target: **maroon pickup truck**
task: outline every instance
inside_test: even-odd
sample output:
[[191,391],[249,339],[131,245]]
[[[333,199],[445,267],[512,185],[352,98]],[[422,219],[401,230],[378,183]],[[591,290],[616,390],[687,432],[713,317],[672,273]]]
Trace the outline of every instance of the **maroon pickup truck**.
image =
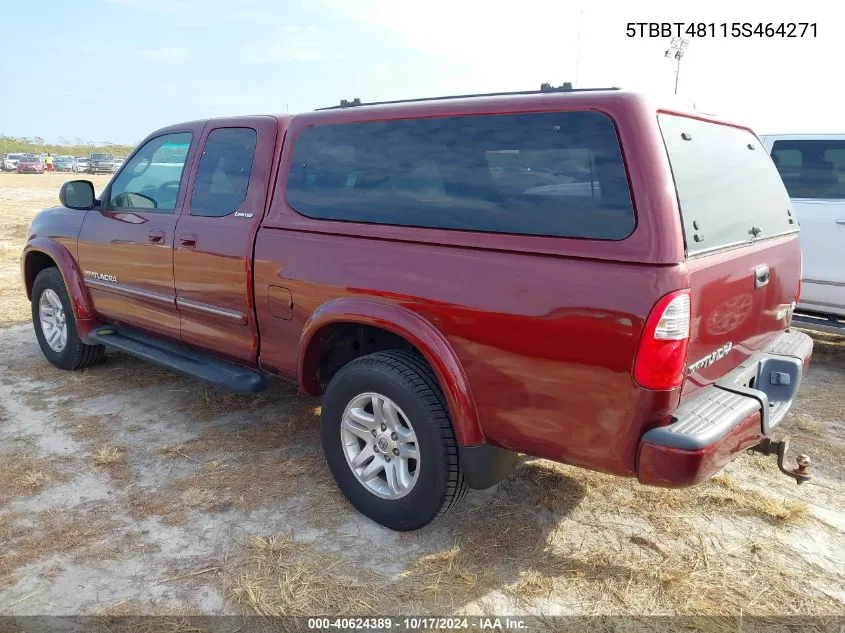
[[778,455],[782,470],[800,482],[809,477],[807,459],[791,470],[782,465],[787,443],[770,438],[792,403],[813,348],[810,337],[789,328],[802,274],[797,224],[778,171],[752,131],[696,113],[658,107],[643,96],[614,89],[433,99],[340,107],[293,116],[254,116],[196,121],[159,129],[141,143],[98,197],[87,180],[64,184],[59,207],[43,211],[32,222],[21,264],[38,341],[47,359],[61,369],[79,369],[101,360],[105,348],[120,350],[237,392],[258,392],[272,376],[297,381],[302,393],[324,396],[320,431],[329,468],[351,504],[376,521],[397,530],[417,529],[451,509],[469,488],[488,488],[510,473],[519,452],[675,488],[704,481],[745,448]]

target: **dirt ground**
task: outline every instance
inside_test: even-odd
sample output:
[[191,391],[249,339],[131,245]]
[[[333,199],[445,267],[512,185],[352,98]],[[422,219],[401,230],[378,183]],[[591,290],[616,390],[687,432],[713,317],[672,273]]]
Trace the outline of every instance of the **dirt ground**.
[[337,491],[320,452],[317,421],[320,403],[280,383],[259,396],[231,396],[117,353],[108,354],[105,363],[79,373],[60,372],[44,361],[28,321],[30,312],[19,287],[17,260],[27,222],[37,209],[52,204],[64,175],[24,176],[1,174],[0,179],[0,579],[0,615],[51,614],[343,614],[562,614],[845,615],[845,338],[821,335],[797,404],[778,434],[791,434],[794,447],[813,456],[816,480],[801,487],[778,473],[772,458],[742,456],[706,485],[679,491],[649,489],[631,481],[528,458],[509,479],[489,491],[471,492],[460,510],[420,532],[401,534],[388,531],[357,514]]

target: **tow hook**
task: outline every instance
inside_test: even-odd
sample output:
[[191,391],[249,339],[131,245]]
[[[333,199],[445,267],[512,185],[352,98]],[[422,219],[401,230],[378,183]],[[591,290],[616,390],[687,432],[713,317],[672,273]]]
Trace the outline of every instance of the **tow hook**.
[[779,470],[788,476],[794,478],[799,485],[804,482],[809,480],[813,477],[810,472],[811,464],[811,458],[803,453],[796,457],[797,467],[791,470],[787,469],[784,464],[785,456],[789,446],[789,438],[787,437],[780,441],[774,441],[768,438],[764,438],[760,443],[748,449],[749,454],[756,452],[766,455],[777,454],[777,463]]

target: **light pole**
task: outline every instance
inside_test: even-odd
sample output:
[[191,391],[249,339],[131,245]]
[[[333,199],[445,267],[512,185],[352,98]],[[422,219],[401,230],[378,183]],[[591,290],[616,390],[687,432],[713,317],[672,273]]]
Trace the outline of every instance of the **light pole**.
[[675,84],[675,88],[674,93],[677,94],[680,65],[682,59],[689,42],[687,39],[678,37],[673,37],[668,48],[665,52],[665,58],[673,58],[677,60]]

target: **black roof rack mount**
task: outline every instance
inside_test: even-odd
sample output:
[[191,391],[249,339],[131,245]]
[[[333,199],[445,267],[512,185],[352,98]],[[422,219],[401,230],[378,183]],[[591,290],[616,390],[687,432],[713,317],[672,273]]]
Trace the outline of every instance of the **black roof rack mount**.
[[361,106],[399,104],[479,97],[507,96],[567,92],[586,92],[619,90],[619,87],[599,88],[573,88],[570,82],[566,82],[559,86],[553,86],[548,83],[541,84],[540,90],[500,92],[455,95],[386,101],[364,103],[357,97],[351,100],[342,99],[339,105],[320,108],[316,110],[330,110]]

